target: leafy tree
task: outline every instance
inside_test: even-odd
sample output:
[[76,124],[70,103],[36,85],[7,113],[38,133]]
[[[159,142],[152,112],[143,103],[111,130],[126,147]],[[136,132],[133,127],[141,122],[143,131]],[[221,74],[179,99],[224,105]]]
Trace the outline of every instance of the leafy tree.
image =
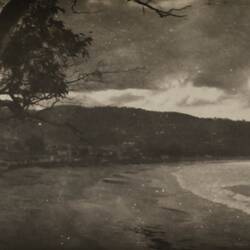
[[[30,106],[34,105],[42,101],[47,100],[63,98],[68,92],[68,87],[70,82],[66,80],[66,70],[75,57],[79,56],[84,59],[88,57],[88,47],[91,43],[92,39],[84,34],[76,34],[71,30],[65,27],[64,23],[57,18],[59,12],[65,12],[59,5],[57,0],[8,0],[0,14],[0,96],[5,96],[5,99],[0,99],[0,107],[7,107],[16,115],[23,116]],[[184,16],[179,12],[190,6],[179,9],[162,10],[153,5],[153,1],[135,0],[128,0],[140,5],[156,13],[161,17],[167,17],[169,16],[180,17]],[[77,0],[71,0],[73,12],[77,12]],[[85,75],[75,80],[85,79]]]
[[75,34],[70,30],[65,27],[62,21],[56,19],[56,16],[61,9],[56,4],[57,1],[41,0],[30,4],[28,9],[17,23],[9,35],[7,44],[2,43],[2,49],[0,67],[2,75],[0,93],[2,95],[6,95],[11,99],[0,102],[1,105],[9,107],[14,113],[20,115],[32,105],[44,100],[48,100],[53,98],[57,99],[65,96],[68,91],[68,86],[65,81],[66,76],[64,72],[73,57],[80,56],[84,59],[88,54],[87,47],[91,42],[91,38],[81,34]]

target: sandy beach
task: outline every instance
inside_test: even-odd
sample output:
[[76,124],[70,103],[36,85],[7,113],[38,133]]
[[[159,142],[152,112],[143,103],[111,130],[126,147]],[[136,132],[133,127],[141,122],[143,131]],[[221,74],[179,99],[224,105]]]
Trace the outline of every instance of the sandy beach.
[[36,167],[8,170],[2,170],[0,181],[0,250],[55,250],[59,249],[78,250],[113,250],[146,250],[202,250],[241,250],[249,249],[250,243],[250,220],[248,206],[248,197],[242,193],[231,195],[249,184],[248,177],[248,162],[194,162],[192,163],[178,163],[155,165],[130,165],[106,167],[78,167],[44,168]]

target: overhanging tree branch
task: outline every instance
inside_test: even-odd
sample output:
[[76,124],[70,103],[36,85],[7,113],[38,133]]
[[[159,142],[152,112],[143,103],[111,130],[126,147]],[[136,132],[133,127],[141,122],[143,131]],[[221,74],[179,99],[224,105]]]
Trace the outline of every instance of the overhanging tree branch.
[[169,17],[170,16],[180,18],[180,17],[184,17],[187,15],[185,14],[180,14],[178,13],[191,7],[191,5],[187,5],[183,7],[179,8],[171,8],[167,10],[162,9],[155,6],[153,4],[151,0],[126,0],[129,2],[133,2],[142,6],[144,10],[146,8],[158,14],[161,18],[165,17]]
[[70,80],[65,81],[66,84],[72,84],[77,83],[80,81],[89,81],[94,78],[96,80],[100,81],[105,75],[120,74],[126,73],[133,72],[145,71],[147,69],[144,67],[135,67],[133,68],[126,69],[122,70],[121,69],[111,70],[102,70],[97,69],[91,72],[79,74],[77,78]]
[[[152,0],[127,0],[127,2],[133,2],[143,7],[143,11],[146,9],[148,9],[156,13],[161,17],[168,17],[170,16],[179,18],[187,16],[185,15],[187,14],[181,14],[179,13],[191,7],[191,5],[187,5],[183,7],[177,8],[171,8],[167,10],[162,9],[154,5]],[[71,9],[73,13],[80,14],[95,14],[101,12],[99,11],[93,11],[95,12],[87,11],[77,11],[76,7],[78,2],[78,0],[72,0],[72,2]]]

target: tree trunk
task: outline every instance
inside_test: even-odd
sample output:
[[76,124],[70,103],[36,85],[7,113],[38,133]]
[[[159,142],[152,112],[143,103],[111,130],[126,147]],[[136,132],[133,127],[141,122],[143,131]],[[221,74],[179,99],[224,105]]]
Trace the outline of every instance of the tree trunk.
[[[0,14],[0,62],[2,57],[2,56],[10,41],[12,32],[20,20],[28,10],[31,3],[32,3],[38,0],[9,0],[5,6],[3,8]],[[21,118],[22,117],[24,112],[21,108],[19,104],[18,106],[13,100],[0,100],[0,108],[6,107],[7,108],[16,116]]]

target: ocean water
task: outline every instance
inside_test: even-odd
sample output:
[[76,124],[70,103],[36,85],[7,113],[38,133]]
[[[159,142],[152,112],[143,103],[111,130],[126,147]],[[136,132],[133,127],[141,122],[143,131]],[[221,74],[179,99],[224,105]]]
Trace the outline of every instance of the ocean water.
[[237,209],[241,211],[250,215],[250,162],[246,161],[240,162],[220,162],[209,164],[201,168],[198,164],[188,168],[184,168],[174,174],[176,176],[179,183],[183,188],[189,190],[193,193],[201,197],[217,203],[223,204],[231,208]]

